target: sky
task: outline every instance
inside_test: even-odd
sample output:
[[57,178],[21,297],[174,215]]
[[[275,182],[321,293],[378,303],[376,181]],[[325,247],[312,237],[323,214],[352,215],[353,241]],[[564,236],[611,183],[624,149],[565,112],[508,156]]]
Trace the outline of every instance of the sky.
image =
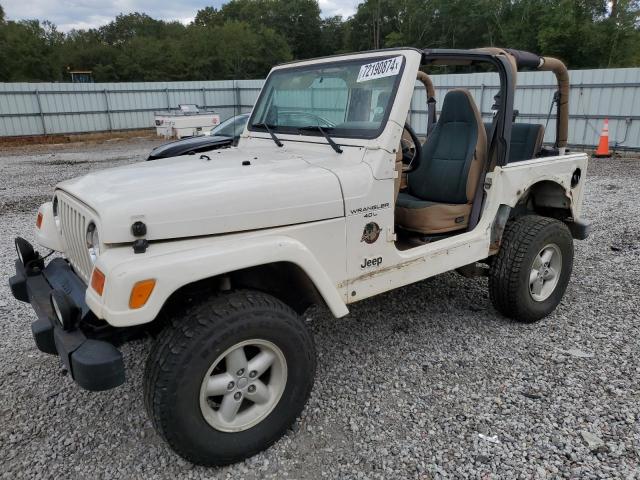
[[[171,20],[177,20],[187,23],[191,21],[199,9],[209,6],[219,7],[225,0],[182,0],[170,2],[154,0],[117,0],[110,2],[102,0],[0,0],[0,5],[4,7],[6,18],[12,20],[31,19],[48,20],[57,25],[60,31],[66,32],[72,29],[84,29],[101,26],[111,21],[120,13],[143,12],[156,19]],[[354,13],[359,0],[318,0],[323,17],[339,15],[347,17]]]

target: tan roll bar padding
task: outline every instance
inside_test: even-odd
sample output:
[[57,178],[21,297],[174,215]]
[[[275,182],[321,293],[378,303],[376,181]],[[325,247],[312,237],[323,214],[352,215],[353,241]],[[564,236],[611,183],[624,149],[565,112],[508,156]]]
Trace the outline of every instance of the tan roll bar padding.
[[[550,71],[554,73],[557,79],[559,96],[558,100],[557,115],[556,142],[556,147],[560,149],[567,147],[568,135],[569,105],[569,75],[568,70],[562,61],[552,57],[540,57],[541,62],[537,69],[540,71]],[[508,59],[512,69],[513,81],[515,87],[518,69],[518,63],[516,57],[509,52],[503,49],[495,47],[484,47],[475,49],[473,51],[483,52],[492,55],[504,55]],[[454,65],[446,60],[440,60],[433,63],[435,64],[439,62]],[[466,60],[459,64],[468,64],[471,62]]]
[[481,48],[474,49],[472,50],[478,51],[485,52],[492,55],[504,55],[508,59],[511,66],[514,86],[517,84],[517,74],[518,70],[516,58],[508,52],[503,49],[495,47],[485,47]]
[[427,95],[427,99],[431,98],[431,97],[435,98],[435,89],[433,84],[430,78],[426,73],[422,71],[417,71],[417,80],[421,81],[424,85],[426,89]]
[[[569,75],[566,66],[558,59],[551,57],[541,57],[542,62],[537,69],[541,71],[550,71],[554,73],[557,79],[559,95],[558,102],[558,111],[557,119],[558,125],[556,131],[556,148],[565,148],[568,140],[569,99]],[[516,84],[517,62],[514,56],[503,49],[492,47],[476,49],[495,55],[502,54],[507,56],[511,63],[514,76],[514,85]]]
[[570,87],[568,70],[562,61],[552,57],[542,57],[543,62],[538,68],[538,70],[545,71],[551,71],[555,74],[558,84],[558,90],[559,94],[558,103],[558,119],[556,146],[558,148],[563,148],[567,146],[568,136],[569,104],[569,87]]

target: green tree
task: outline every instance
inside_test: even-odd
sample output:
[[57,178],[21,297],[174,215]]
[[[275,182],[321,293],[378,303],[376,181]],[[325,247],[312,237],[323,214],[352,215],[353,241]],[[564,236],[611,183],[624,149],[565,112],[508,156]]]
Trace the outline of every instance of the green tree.
[[9,77],[8,64],[8,60],[7,60],[9,52],[8,47],[6,40],[6,26],[4,10],[0,4],[0,81],[7,81]]
[[320,54],[324,55],[328,55],[345,52],[345,42],[348,34],[347,31],[347,25],[341,16],[334,16],[323,19],[321,23]]
[[[99,31],[95,29],[88,30],[73,30],[67,33],[64,43],[60,46],[60,55],[63,60],[61,66],[65,75],[68,75],[67,71],[71,69],[76,70],[92,70],[95,81],[110,81],[117,80],[115,73],[115,61],[118,55],[118,51],[104,42]],[[106,71],[112,72],[107,75]]]
[[[348,50],[357,51],[381,48],[385,46],[385,38],[394,32],[398,31],[400,24],[400,9],[398,8],[399,0],[366,0],[358,5],[356,13],[349,21],[350,27],[346,41]],[[394,42],[399,40],[399,37],[395,37]]]
[[321,26],[320,9],[316,0],[233,0],[223,5],[218,14],[224,22],[233,21],[246,23],[257,29],[264,28],[269,28],[285,38],[294,57],[298,59],[309,58],[321,53],[321,45],[319,41],[321,34]]
[[557,56],[571,66],[599,65],[604,55],[605,44],[601,43],[604,39],[599,35],[600,31],[597,19],[602,19],[606,13],[606,0],[588,0],[584,1],[566,0],[558,0],[544,13],[538,36],[538,50],[546,55]]
[[[140,36],[133,38],[121,47],[114,63],[116,79],[124,81],[156,81],[160,79],[167,80],[181,80],[186,79],[185,65],[189,57],[182,55],[177,44],[169,39],[160,39],[149,37]],[[108,72],[101,69],[101,75]]]
[[233,22],[228,22],[218,30],[220,42],[216,44],[216,51],[222,64],[224,74],[226,78],[259,78],[265,76],[274,64],[291,59],[290,50],[285,39],[271,29],[265,28],[258,32],[254,32],[253,28],[246,24]]
[[62,76],[60,72],[58,50],[59,44],[64,37],[56,30],[55,26],[48,22],[41,23],[35,19],[17,22],[9,21],[1,26],[0,51],[5,52],[0,73],[2,80],[7,81],[42,81],[61,80]]
[[564,60],[573,68],[638,65],[639,48],[640,0],[614,0],[610,13],[607,0],[366,0],[358,6],[356,14],[346,22],[346,47],[350,50],[361,50],[380,47],[405,46],[447,48],[471,48],[485,46],[503,46],[557,56]]
[[640,0],[617,0],[612,3],[612,9],[610,17],[604,21],[602,30],[609,41],[605,43],[607,47],[606,65],[602,62],[605,67],[613,67],[626,66],[631,64],[640,65]]
[[349,21],[351,25],[348,46],[354,50],[399,46],[405,45],[419,47],[442,48],[468,48],[493,44],[496,38],[496,8],[501,3],[497,0],[367,0],[358,6],[357,12]]
[[411,46],[422,48],[471,48],[489,45],[511,47],[559,57],[572,68],[640,66],[640,0],[364,0],[351,18],[332,17],[321,19],[317,0],[231,0],[218,9],[211,6],[198,11],[191,25],[157,20],[143,13],[120,14],[109,24],[97,29],[75,30],[62,35],[51,22],[34,20],[8,21],[0,5],[0,81],[50,81],[69,80],[68,69],[92,69],[96,81],[189,80],[263,77],[274,64],[288,60],[384,47]]
[[[119,14],[115,20],[104,26],[99,29],[103,39],[107,44],[114,45],[122,45],[137,37],[165,38],[169,34],[168,23],[154,19],[143,13]],[[174,22],[180,25],[179,22]]]
[[224,24],[224,19],[223,14],[213,7],[206,7],[203,9],[198,11],[196,15],[193,23],[198,26],[209,27],[220,26]]

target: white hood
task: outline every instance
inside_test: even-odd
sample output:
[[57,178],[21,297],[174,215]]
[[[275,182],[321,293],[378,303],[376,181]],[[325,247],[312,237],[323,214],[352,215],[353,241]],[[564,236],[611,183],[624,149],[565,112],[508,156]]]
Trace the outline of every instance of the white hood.
[[[60,183],[57,187],[72,195],[95,211],[101,240],[105,243],[120,243],[134,241],[130,226],[139,219],[147,225],[147,240],[179,238],[267,228],[339,217],[344,215],[344,205],[339,182],[335,175],[326,169],[309,164],[298,156],[285,152],[269,152],[268,157],[234,148],[206,153],[211,160],[201,159],[198,154],[139,163],[101,171]],[[248,161],[251,165],[241,165]]]

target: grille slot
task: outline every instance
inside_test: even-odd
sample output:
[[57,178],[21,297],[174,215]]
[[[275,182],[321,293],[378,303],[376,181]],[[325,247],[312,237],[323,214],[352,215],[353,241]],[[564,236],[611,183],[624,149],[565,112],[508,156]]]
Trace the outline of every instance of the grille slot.
[[66,246],[66,256],[69,261],[78,275],[87,283],[92,270],[92,265],[86,245],[86,230],[88,223],[87,218],[89,212],[80,204],[71,198],[58,192],[58,205],[62,235]]

